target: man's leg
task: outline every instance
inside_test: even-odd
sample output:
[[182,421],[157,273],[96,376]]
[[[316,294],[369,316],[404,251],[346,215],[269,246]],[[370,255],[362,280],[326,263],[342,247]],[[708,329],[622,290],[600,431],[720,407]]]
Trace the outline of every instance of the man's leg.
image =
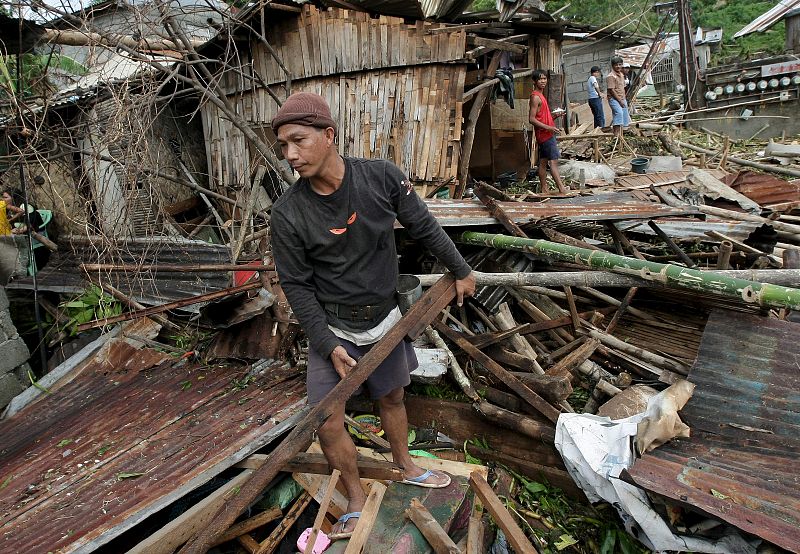
[[549,160],[549,165],[551,173],[559,191],[563,193],[567,193],[567,189],[564,186],[559,172],[557,159]]
[[[382,427],[390,443],[393,456],[393,461],[403,468],[406,478],[418,477],[426,471],[416,465],[409,453],[408,444],[408,426],[406,410],[403,400],[404,396],[404,388],[397,388],[379,399],[381,422]],[[431,484],[439,484],[446,483],[449,478],[440,472],[435,472],[424,481]]]
[[[344,404],[335,410],[318,431],[321,446],[324,454],[331,468],[337,469],[342,473],[340,478],[346,489],[348,497],[347,512],[357,512],[362,510],[366,500],[366,496],[360,482],[356,458],[356,448],[350,436],[344,426]],[[350,532],[356,527],[357,519],[353,518],[344,524],[338,524],[333,528],[333,533]]]
[[538,175],[541,189],[540,193],[546,193],[549,191],[549,187],[547,179],[547,159],[540,156],[538,164]]

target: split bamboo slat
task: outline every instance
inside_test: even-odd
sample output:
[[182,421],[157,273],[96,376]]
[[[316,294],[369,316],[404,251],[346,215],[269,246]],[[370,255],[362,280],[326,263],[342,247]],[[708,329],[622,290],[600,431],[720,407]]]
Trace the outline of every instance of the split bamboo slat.
[[[339,149],[341,154],[356,157],[392,159],[414,182],[435,184],[455,178],[459,162],[463,88],[467,66],[461,62],[466,48],[466,32],[429,33],[440,24],[420,21],[409,25],[401,18],[385,16],[373,19],[367,13],[337,8],[321,11],[308,4],[297,17],[271,23],[264,33],[267,40],[291,75],[293,92],[308,91],[320,94],[327,100],[339,128]],[[240,188],[249,182],[251,156],[245,136],[214,106],[206,103],[201,109],[208,147],[207,154],[213,186]],[[235,71],[229,71],[222,77],[221,86],[238,110],[256,128],[267,127],[279,107],[266,91]],[[255,75],[280,95],[287,75],[264,43],[254,39],[249,52],[241,50],[238,58],[241,72]]]

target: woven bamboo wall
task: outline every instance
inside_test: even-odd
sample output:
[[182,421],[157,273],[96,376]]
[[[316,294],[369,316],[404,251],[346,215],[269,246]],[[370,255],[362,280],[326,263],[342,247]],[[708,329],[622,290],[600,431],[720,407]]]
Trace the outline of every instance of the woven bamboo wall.
[[[441,25],[419,21],[413,25],[405,24],[402,18],[383,16],[373,19],[367,13],[341,9],[318,10],[307,4],[298,18],[284,20],[268,29],[268,40],[295,80],[372,69],[409,66],[428,63],[457,61],[465,57],[466,31],[433,33],[426,32]],[[256,70],[268,85],[285,81],[285,73],[260,41],[253,41],[252,48]]]
[[[425,31],[440,25],[420,22],[408,26],[401,18],[383,17],[372,19],[365,13],[338,9],[322,11],[306,5],[298,18],[284,20],[267,29],[270,44],[292,75],[292,92],[314,91],[327,99],[339,128],[339,151],[346,156],[391,159],[416,182],[441,182],[456,175],[459,158],[462,114],[462,97],[467,64],[463,61],[467,34],[463,31],[430,34]],[[239,187],[247,183],[254,170],[244,136],[208,103],[202,110],[212,180],[217,185]],[[256,129],[266,127],[279,107],[263,87],[258,87],[234,72],[228,72],[222,85],[244,116]],[[254,39],[249,52],[239,51],[239,70],[267,84],[280,96],[284,95],[285,74],[263,43]]]

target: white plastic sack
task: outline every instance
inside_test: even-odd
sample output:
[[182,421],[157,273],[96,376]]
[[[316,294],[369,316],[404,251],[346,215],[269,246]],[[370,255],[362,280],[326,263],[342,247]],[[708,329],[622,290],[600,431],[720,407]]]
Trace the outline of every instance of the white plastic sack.
[[[655,427],[669,428],[685,437],[686,428],[677,415],[677,411],[692,393],[685,384],[677,383],[650,399],[646,412],[619,420],[587,414],[561,414],[556,425],[555,444],[571,476],[584,491],[591,502],[605,500],[616,507],[628,532],[654,551],[687,551],[724,554],[755,554],[756,548],[736,533],[715,541],[702,538],[676,535],[653,508],[643,490],[619,479],[620,473],[631,466],[634,459],[634,443],[640,423],[651,435]],[[658,440],[661,445],[668,440],[662,432]],[[679,407],[675,398],[684,398]]]

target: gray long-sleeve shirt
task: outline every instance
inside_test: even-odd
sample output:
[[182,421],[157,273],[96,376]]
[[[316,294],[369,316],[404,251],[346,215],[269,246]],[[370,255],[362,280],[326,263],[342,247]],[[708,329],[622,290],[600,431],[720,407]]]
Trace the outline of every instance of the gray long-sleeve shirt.
[[387,161],[345,158],[345,172],[341,188],[329,195],[321,195],[313,191],[308,179],[300,179],[274,203],[271,220],[273,251],[280,282],[294,313],[308,336],[312,347],[325,359],[341,341],[329,329],[323,304],[368,305],[381,304],[395,294],[398,268],[393,229],[395,220],[399,221],[414,239],[421,241],[459,280],[465,277],[472,271],[452,242],[413,189],[412,185],[399,168]]

